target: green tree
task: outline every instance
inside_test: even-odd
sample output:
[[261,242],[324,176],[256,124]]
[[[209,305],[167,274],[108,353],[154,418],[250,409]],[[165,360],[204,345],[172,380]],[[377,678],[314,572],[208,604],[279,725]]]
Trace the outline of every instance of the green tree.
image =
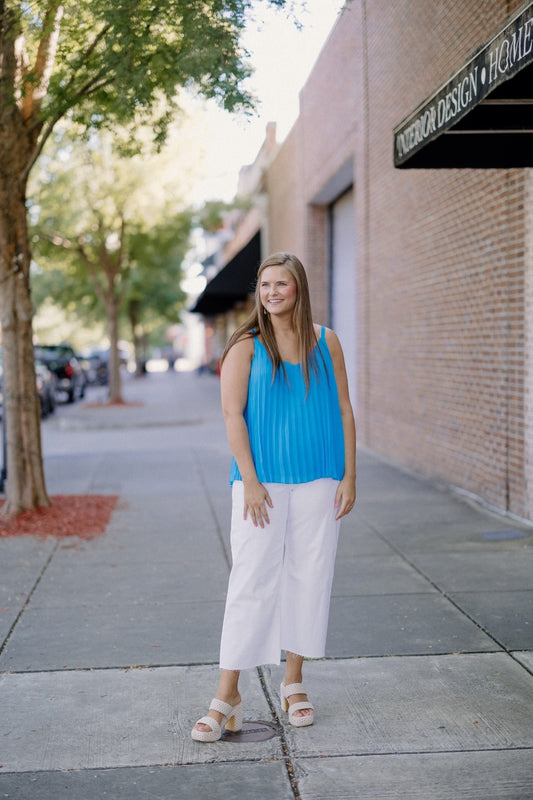
[[182,264],[187,251],[193,215],[186,211],[174,216],[170,216],[158,225],[135,231],[129,237],[129,255],[131,266],[130,278],[124,305],[131,332],[138,372],[145,353],[145,341],[152,329],[161,327],[162,320],[169,324],[180,322],[180,314],[187,297],[180,284],[183,277]]
[[[153,319],[164,317],[170,322],[179,321],[179,310],[185,298],[180,286],[182,261],[188,246],[192,214],[184,209],[180,194],[186,194],[187,180],[180,181],[181,162],[190,152],[174,153],[168,148],[157,154],[124,157],[114,138],[99,131],[83,149],[77,146],[70,130],[57,137],[53,154],[42,159],[34,184],[40,205],[31,205],[33,253],[42,268],[33,284],[41,298],[52,295],[56,303],[68,311],[75,305],[81,317],[94,316],[96,300],[104,311],[110,343],[109,378],[109,399],[113,402],[122,402],[122,390],[118,348],[120,315],[126,311],[132,330],[134,344],[137,352],[147,314]],[[138,133],[141,140],[145,128]]]
[[[8,480],[4,513],[10,515],[48,503],[42,461],[39,412],[34,380],[30,278],[31,255],[26,214],[27,183],[31,170],[59,120],[67,116],[85,128],[103,128],[138,119],[142,113],[161,107],[154,129],[155,138],[162,142],[173,110],[177,88],[191,86],[202,95],[217,99],[228,110],[251,107],[251,99],[242,88],[242,80],[250,73],[239,40],[253,0],[101,0],[43,0],[39,4],[25,0],[0,0],[0,239],[0,311],[4,360],[4,383],[7,424]],[[268,0],[272,5],[283,6],[286,0]]]

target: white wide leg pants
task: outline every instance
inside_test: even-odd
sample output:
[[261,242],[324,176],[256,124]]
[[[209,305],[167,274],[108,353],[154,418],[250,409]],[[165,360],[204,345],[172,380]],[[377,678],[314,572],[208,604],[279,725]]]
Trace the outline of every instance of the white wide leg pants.
[[243,520],[243,483],[235,480],[232,491],[231,545],[233,562],[229,583],[221,641],[220,664],[221,669],[240,670],[266,664],[280,664],[281,649],[306,657],[319,658],[324,656],[329,612],[330,598],[340,522],[335,520],[334,502],[338,481],[331,479],[322,479],[302,484],[265,484],[275,507],[268,509],[270,523],[263,528],[255,527],[249,518]]

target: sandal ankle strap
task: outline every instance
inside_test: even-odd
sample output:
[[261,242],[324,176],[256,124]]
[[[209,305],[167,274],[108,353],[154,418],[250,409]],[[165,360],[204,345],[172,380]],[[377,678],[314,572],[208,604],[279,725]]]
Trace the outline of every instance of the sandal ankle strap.
[[232,705],[217,698],[215,698],[210,702],[209,710],[214,710],[224,715],[227,716],[234,710]]
[[295,683],[287,685],[283,685],[283,693],[287,699],[290,695],[299,694],[307,694],[307,693],[302,683]]

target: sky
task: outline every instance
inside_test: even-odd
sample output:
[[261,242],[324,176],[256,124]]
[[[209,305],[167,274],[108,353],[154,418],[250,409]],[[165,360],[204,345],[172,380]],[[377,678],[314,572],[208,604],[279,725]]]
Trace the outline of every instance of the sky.
[[287,14],[268,7],[266,2],[260,3],[261,23],[249,26],[243,43],[250,52],[254,74],[246,86],[259,100],[257,112],[252,119],[240,118],[221,111],[212,104],[209,109],[204,127],[204,178],[197,182],[194,193],[196,203],[209,199],[233,200],[236,192],[239,167],[253,162],[264,140],[267,122],[274,121],[277,125],[277,137],[280,142],[286,137],[298,115],[298,93],[305,83],[343,5],[342,0],[305,0],[305,9],[301,8],[304,0],[295,3],[300,9],[297,14],[302,26],[299,30]]

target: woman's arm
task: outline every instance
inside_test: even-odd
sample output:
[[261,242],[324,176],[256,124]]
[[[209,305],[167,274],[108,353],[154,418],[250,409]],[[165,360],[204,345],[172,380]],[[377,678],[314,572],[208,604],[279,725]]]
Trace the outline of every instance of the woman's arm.
[[242,478],[244,489],[244,507],[243,514],[245,520],[249,510],[252,523],[261,527],[269,523],[267,506],[274,507],[266,489],[258,480],[250,445],[248,430],[244,416],[247,401],[249,376],[254,352],[254,343],[252,338],[242,338],[231,347],[224,360],[221,371],[221,391],[222,407],[229,445],[237,463]]
[[356,431],[353,411],[349,396],[349,391],[343,352],[337,335],[331,329],[326,329],[326,339],[332,359],[339,400],[344,439],[345,461],[344,475],[336,493],[335,505],[338,509],[336,517],[338,519],[351,511],[356,499]]

